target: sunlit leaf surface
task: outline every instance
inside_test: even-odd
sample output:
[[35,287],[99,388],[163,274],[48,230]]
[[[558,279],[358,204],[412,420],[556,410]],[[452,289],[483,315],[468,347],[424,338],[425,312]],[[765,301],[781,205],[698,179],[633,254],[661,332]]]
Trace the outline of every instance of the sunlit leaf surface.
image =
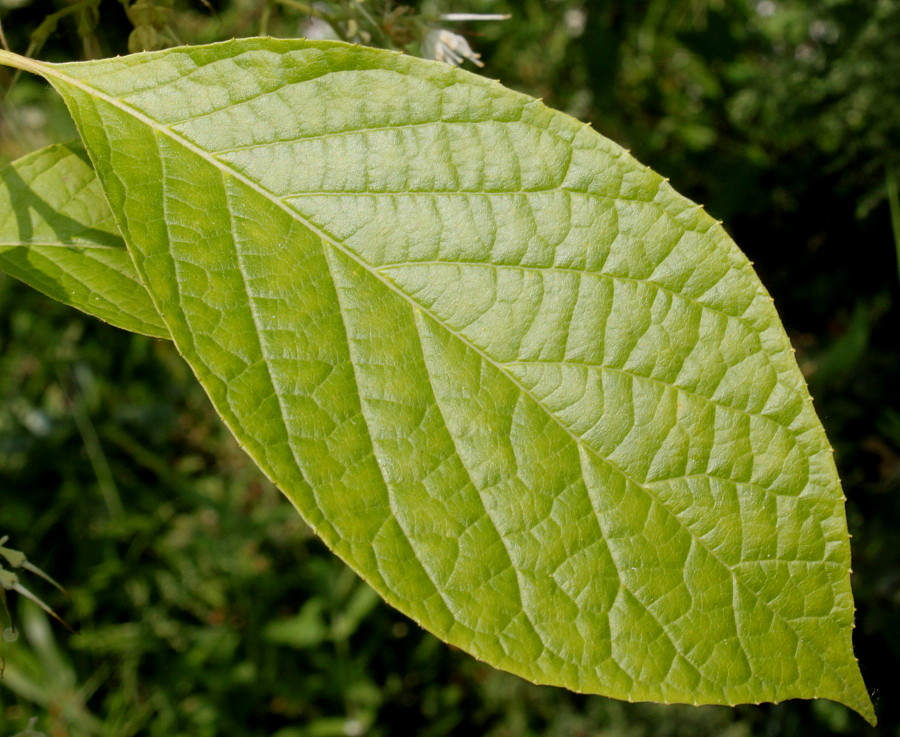
[[141,276],[182,351],[232,432],[326,542],[391,603],[440,637],[484,660],[532,680],[632,700],[727,704],[825,696],[874,718],[851,648],[852,602],[843,497],[829,448],[774,308],[748,262],[716,222],[620,148],[581,123],[498,84],[446,66],[381,51],[332,43],[254,39],[80,64],[27,66],[51,80],[72,111]]

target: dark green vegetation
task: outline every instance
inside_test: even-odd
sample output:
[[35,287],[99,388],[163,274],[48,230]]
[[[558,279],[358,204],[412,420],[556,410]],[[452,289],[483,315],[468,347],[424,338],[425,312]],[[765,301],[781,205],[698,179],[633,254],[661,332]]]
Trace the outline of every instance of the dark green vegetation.
[[[768,731],[812,733],[811,711],[821,731],[863,728],[837,707],[822,703],[747,710],[673,710],[625,706],[531,687],[487,670],[429,640],[393,627],[398,616],[379,606],[350,639],[323,640],[324,624],[353,612],[340,593],[341,565],[326,558],[311,567],[295,560],[302,549],[293,513],[271,493],[253,503],[248,466],[209,437],[222,435],[200,395],[184,395],[191,383],[167,347],[119,335],[10,288],[4,295],[4,473],[8,473],[0,521],[16,546],[72,589],[75,604],[52,601],[84,634],[62,650],[74,669],[69,691],[77,690],[106,721],[144,716],[158,733],[200,733],[188,720],[209,720],[211,733],[253,728],[264,735],[289,722],[313,729],[316,713],[339,718],[337,729],[351,731],[375,712],[382,732],[405,732],[417,717],[433,734],[507,727],[510,734],[548,733],[548,720],[563,733],[642,723],[654,732],[720,733],[739,716],[769,722]],[[650,8],[589,12],[584,35],[571,41],[557,15],[534,9],[528,23],[490,28],[500,39],[490,72],[564,107],[593,120],[599,129],[632,146],[640,158],[678,181],[722,218],[760,269],[794,338],[845,477],[855,549],[860,628],[859,653],[870,686],[891,692],[890,633],[896,633],[896,602],[891,603],[896,505],[888,507],[897,483],[897,409],[887,387],[894,376],[896,273],[883,186],[891,129],[892,76],[872,70],[890,51],[891,18],[857,4],[849,19],[788,12],[780,5],[771,16],[749,13],[759,30],[748,34],[741,12],[729,18],[699,4],[654,3]],[[252,625],[294,616],[304,614],[291,640],[301,651],[285,650],[277,630],[253,630]],[[7,648],[9,686],[15,660],[53,651],[19,644]],[[809,42],[818,21],[839,24],[836,39]],[[875,693],[884,731],[891,734],[897,719]],[[65,689],[65,668],[48,665],[48,673]],[[830,76],[838,58],[850,73]],[[751,114],[734,106],[743,94]],[[40,315],[61,316],[51,327]],[[269,576],[252,566],[258,556]],[[752,720],[734,730],[753,731]]]

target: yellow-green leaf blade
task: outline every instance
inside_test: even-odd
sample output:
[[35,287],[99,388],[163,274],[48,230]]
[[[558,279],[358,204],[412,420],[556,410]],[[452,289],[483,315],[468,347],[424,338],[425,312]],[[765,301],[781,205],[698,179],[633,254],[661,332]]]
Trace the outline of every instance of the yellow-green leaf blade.
[[123,329],[167,339],[168,332],[138,276],[113,219],[101,187],[82,147],[76,143],[51,146],[23,157],[0,171],[0,269],[50,297]]
[[615,145],[571,119],[486,80],[439,65],[335,43],[247,41],[44,69],[70,105],[142,278],[165,316],[175,341],[235,434],[329,544],[391,602],[441,637],[494,664],[534,680],[627,699],[721,703],[823,697],[843,701],[871,719],[874,715],[851,650],[852,600],[842,494],[828,445],[770,300],[745,259],[717,224]]

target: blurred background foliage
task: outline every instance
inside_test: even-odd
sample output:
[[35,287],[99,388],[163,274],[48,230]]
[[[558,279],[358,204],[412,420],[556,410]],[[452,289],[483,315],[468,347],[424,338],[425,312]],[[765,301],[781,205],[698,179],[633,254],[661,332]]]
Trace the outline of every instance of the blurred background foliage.
[[[495,737],[693,735],[900,735],[900,398],[896,389],[900,371],[900,202],[900,3],[892,0],[466,0],[401,4],[369,0],[309,4],[295,0],[0,0],[0,20],[8,47],[50,60],[70,60],[264,33],[282,37],[331,34],[422,54],[427,29],[449,28],[482,55],[486,74],[574,115],[625,146],[721,219],[753,261],[775,299],[831,440],[847,492],[857,606],[856,649],[881,720],[875,730],[831,701],[733,708],[630,704],[538,687],[489,668],[435,640],[382,602],[323,547],[229,437],[172,345],[115,331],[0,276],[0,534],[69,589],[71,601],[34,581],[30,585],[79,632],[73,636],[32,606],[12,607],[19,638],[1,640],[0,735],[297,737],[478,734]],[[39,82],[22,76],[0,103],[0,163],[75,133],[60,100]],[[510,13],[506,22],[440,21],[441,12]],[[0,87],[9,89],[13,77],[2,69]]]

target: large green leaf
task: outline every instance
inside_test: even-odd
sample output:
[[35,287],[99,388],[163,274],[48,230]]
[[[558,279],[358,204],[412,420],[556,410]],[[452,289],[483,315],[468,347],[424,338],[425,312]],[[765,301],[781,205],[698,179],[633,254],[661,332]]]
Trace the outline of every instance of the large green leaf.
[[142,277],[181,351],[240,442],[333,549],[394,605],[446,641],[528,679],[631,700],[728,703],[823,697],[846,703],[872,721],[874,714],[850,646],[853,610],[843,498],[829,447],[770,299],[746,260],[715,221],[616,145],[579,122],[488,80],[436,63],[337,43],[254,39],[85,63],[49,65],[3,55],[2,59],[45,76],[65,96]]
[[0,269],[55,299],[124,329],[157,337],[169,337],[166,327],[139,278],[107,204],[97,177],[82,147],[76,144],[51,146],[24,157],[0,170]]

